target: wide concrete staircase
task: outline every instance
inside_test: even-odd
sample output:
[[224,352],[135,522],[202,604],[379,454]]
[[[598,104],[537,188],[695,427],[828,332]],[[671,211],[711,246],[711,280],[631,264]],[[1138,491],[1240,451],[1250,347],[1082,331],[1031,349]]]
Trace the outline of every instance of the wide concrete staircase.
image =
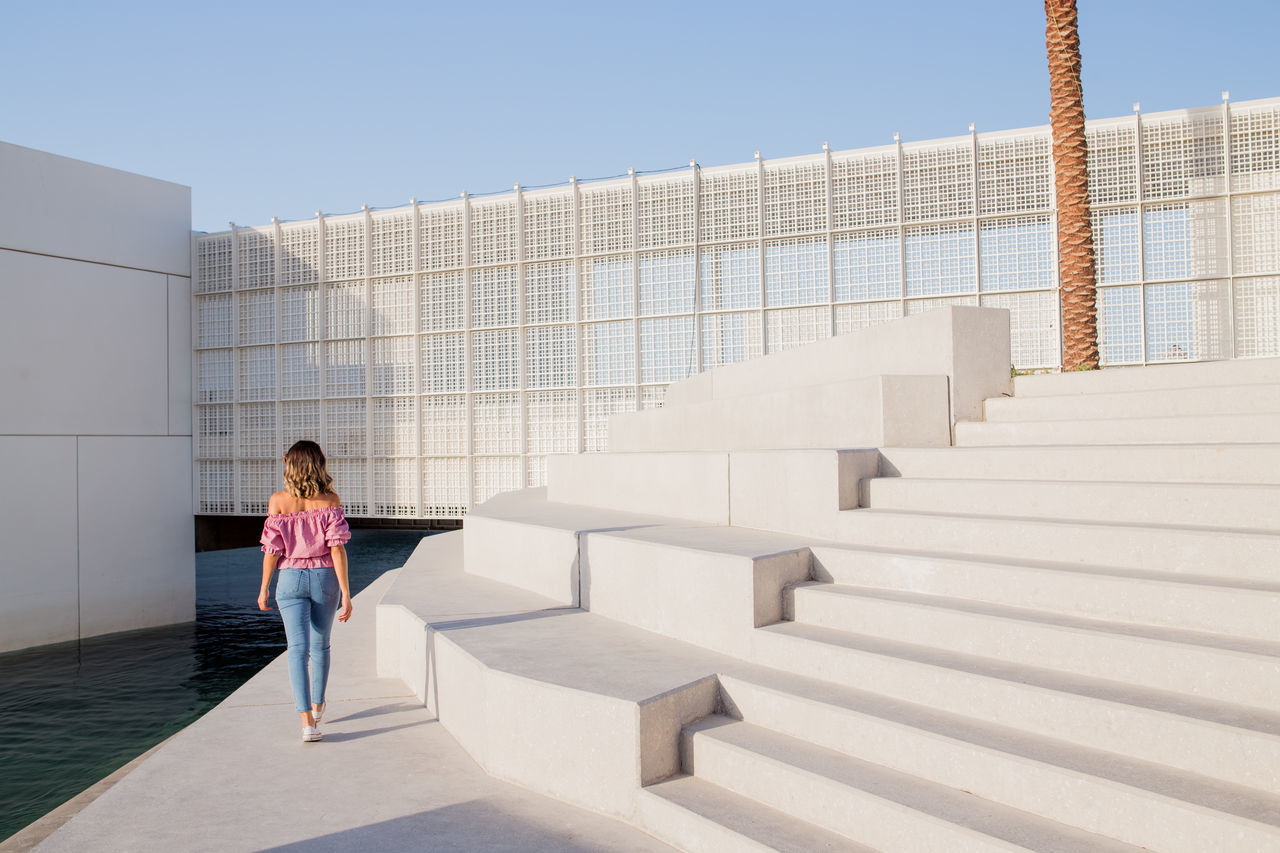
[[[684,850],[1073,850],[1280,851],[1280,512],[1280,358],[1020,378],[980,405],[985,421],[956,420],[965,388],[996,387],[1008,353],[953,350],[938,368],[952,392],[943,412],[956,446],[871,446],[854,435],[838,449],[779,444],[735,426],[729,447],[693,452],[667,452],[668,433],[646,448],[643,429],[624,422],[628,451],[553,459],[549,489],[503,495],[472,513],[459,543],[428,540],[379,613],[380,667],[406,678],[489,771],[625,819]],[[778,395],[765,370],[755,390],[744,364],[718,390],[704,376],[674,394],[675,405],[740,414],[750,394]],[[895,330],[905,347],[938,338],[924,314]],[[882,384],[871,383],[876,418],[903,415]],[[960,308],[948,321],[953,332],[993,312]],[[790,353],[792,384],[803,384],[803,365]],[[826,373],[823,383],[858,379]],[[786,388],[800,399],[822,393]],[[653,412],[618,419],[654,421]]]

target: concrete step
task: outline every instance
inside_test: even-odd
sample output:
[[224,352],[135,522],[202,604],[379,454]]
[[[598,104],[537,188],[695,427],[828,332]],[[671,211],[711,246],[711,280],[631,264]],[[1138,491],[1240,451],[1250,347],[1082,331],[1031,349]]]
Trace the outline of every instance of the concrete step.
[[1276,580],[1275,566],[1280,563],[1280,534],[1269,532],[1242,532],[1214,529],[1113,523],[1109,524],[953,513],[921,513],[892,510],[862,509],[840,512],[833,540],[854,546],[895,549],[907,544],[914,550],[986,559],[1043,560],[1047,554],[1060,561],[1085,566],[1107,566],[1118,569],[1270,583]]
[[1001,516],[1239,529],[1280,530],[1280,485],[1241,484],[1088,482],[975,479],[936,479],[914,478],[878,478],[861,481],[859,505],[878,509],[926,512],[948,512],[961,507],[966,511]]
[[609,450],[613,452],[662,451],[666,452],[833,448],[865,448],[891,445],[942,446],[950,444],[950,394],[947,375],[879,375],[818,385],[789,385],[783,389],[659,409],[615,414],[609,418]]
[[616,816],[631,815],[641,787],[679,773],[679,730],[714,711],[718,689],[715,673],[738,662],[682,642],[669,639],[461,570],[464,551],[461,531],[428,537],[417,547],[377,606],[378,673],[400,677],[480,766],[493,775],[565,801]]
[[1269,443],[1280,433],[1280,414],[1197,415],[1159,418],[1129,418],[1105,420],[1070,420],[997,423],[963,422],[955,425],[955,445],[960,446],[1007,446],[1092,444]]
[[1137,482],[1180,482],[1280,484],[1280,443],[1240,445],[1220,444],[1139,445],[1110,446],[1104,445],[1005,447],[881,448],[880,476],[939,478],[965,478]]
[[872,849],[752,800],[690,775],[682,774],[647,787],[639,793],[635,823],[652,835],[690,853],[723,853],[727,851],[778,851],[782,853],[811,853],[815,851],[840,851],[844,853],[876,853]]
[[548,457],[548,501],[681,518],[711,524],[792,529],[796,523],[836,509],[856,508],[859,479],[877,475],[881,457],[876,449],[843,450],[821,449],[674,453],[646,452],[565,454]]
[[[1226,822],[1274,823],[1277,805],[1275,768],[1255,763],[1251,770],[1262,772],[1265,791],[1242,785],[1230,763],[1218,762],[1216,779],[1020,731],[852,689],[844,689],[787,675],[725,676],[721,681],[728,716],[847,755],[1101,835],[1166,849],[1166,833],[1199,832],[1202,809],[1224,813]],[[1276,755],[1280,739],[1271,739],[1269,754]]]
[[1280,714],[1280,644],[1171,628],[1135,625],[933,595],[819,583],[796,586],[787,591],[788,607],[796,622],[843,630],[856,629],[859,634],[950,650],[954,652],[1208,698]]
[[499,494],[468,512],[462,532],[466,550],[465,571],[548,597],[562,604],[578,606],[580,593],[580,536],[594,530],[621,530],[662,525],[696,525],[700,522],[593,507],[548,502],[545,488],[532,488]]
[[967,792],[941,785],[750,724],[715,716],[685,728],[683,743],[684,767],[704,779],[879,850],[999,851],[1018,850],[1097,851],[1132,850],[1130,846],[974,796]]
[[1103,566],[1083,566],[1061,562],[962,557],[918,551],[816,545],[812,546],[814,579],[839,584],[935,595],[1058,612],[1083,617],[1118,620],[1280,642],[1280,578],[1266,582],[1124,570]]
[[811,559],[807,541],[793,536],[743,528],[654,526],[621,531],[583,533],[580,555],[581,606],[601,616],[738,657],[748,656],[753,628],[782,619],[782,589],[789,585],[810,579]]
[[1014,396],[1021,397],[1041,395],[1082,394],[1149,390],[1203,386],[1280,383],[1280,358],[1241,359],[1183,364],[1109,368],[1104,370],[1018,376],[1014,380]]
[[799,676],[859,690],[1033,735],[1270,791],[1277,791],[1277,740],[1280,736],[1280,714],[1193,696],[1093,678],[818,626],[786,622],[756,630],[755,662]]
[[1218,415],[1280,413],[1280,384],[1254,384],[1125,391],[1114,392],[990,398],[984,402],[985,420],[991,422],[1037,421],[1172,417],[1211,414]]

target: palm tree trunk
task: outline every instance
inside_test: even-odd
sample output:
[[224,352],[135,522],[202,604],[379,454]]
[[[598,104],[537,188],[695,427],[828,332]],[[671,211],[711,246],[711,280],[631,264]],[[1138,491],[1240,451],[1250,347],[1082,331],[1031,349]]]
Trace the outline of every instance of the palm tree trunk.
[[1051,100],[1050,116],[1058,223],[1058,247],[1063,326],[1063,370],[1097,368],[1099,359],[1094,255],[1088,193],[1087,155],[1076,0],[1045,0],[1046,34]]

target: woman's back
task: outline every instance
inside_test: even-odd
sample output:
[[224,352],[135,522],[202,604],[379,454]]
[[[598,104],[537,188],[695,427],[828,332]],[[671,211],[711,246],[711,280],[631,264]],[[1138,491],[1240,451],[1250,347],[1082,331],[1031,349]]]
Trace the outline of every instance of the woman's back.
[[268,515],[287,514],[342,505],[339,496],[333,492],[324,493],[308,498],[302,498],[292,495],[287,492],[277,492],[272,495],[269,502]]

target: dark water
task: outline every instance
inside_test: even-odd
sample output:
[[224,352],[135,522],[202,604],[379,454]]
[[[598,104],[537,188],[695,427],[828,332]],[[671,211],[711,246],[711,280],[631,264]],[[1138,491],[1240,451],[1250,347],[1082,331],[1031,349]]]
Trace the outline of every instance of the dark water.
[[[196,554],[197,612],[195,624],[132,632],[0,655],[0,841],[14,833],[203,715],[284,650],[284,634],[277,612],[259,612],[256,603],[262,557],[256,547]],[[350,583],[354,595],[386,571],[401,566],[424,534],[419,531],[356,530],[348,546]]]

